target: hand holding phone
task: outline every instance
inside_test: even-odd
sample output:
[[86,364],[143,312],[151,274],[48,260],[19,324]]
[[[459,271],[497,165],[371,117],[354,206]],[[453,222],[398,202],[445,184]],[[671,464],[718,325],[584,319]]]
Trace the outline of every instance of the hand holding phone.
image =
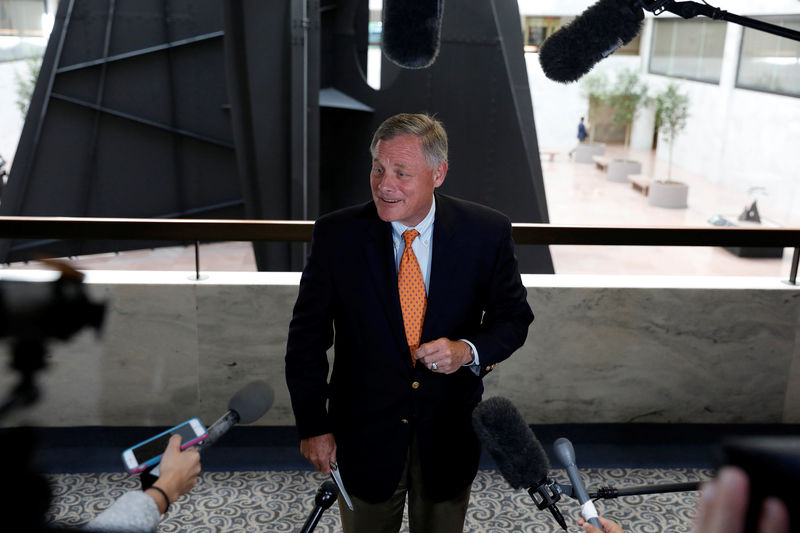
[[164,491],[167,496],[169,503],[176,501],[180,496],[189,492],[194,486],[201,471],[200,454],[196,448],[181,450],[181,438],[179,434],[171,437],[160,464],[161,475],[157,481],[158,487]]
[[193,418],[125,450],[122,454],[123,462],[128,472],[132,474],[140,472],[160,462],[172,435],[181,435],[180,449],[183,450],[200,442],[207,437],[207,430],[197,418]]

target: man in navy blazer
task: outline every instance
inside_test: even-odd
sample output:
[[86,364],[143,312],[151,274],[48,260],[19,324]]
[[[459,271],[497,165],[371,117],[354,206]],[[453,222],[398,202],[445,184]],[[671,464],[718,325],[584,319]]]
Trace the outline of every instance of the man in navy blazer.
[[[337,463],[345,486],[354,501],[354,512],[339,501],[345,533],[399,531],[405,501],[408,496],[410,532],[462,532],[472,481],[477,471],[480,447],[471,425],[471,412],[482,398],[482,378],[523,344],[533,317],[520,276],[508,218],[493,209],[433,192],[444,182],[448,167],[446,134],[440,122],[424,114],[400,114],[386,120],[376,131],[370,147],[373,161],[370,178],[373,201],[325,215],[315,223],[310,253],[301,280],[287,341],[286,375],[303,454],[321,473],[329,474],[331,463]],[[411,245],[424,279],[427,302],[419,346],[415,351],[407,339],[398,291],[398,269],[405,247],[402,233],[409,228],[420,232]],[[334,346],[333,367],[330,377],[327,350]]]

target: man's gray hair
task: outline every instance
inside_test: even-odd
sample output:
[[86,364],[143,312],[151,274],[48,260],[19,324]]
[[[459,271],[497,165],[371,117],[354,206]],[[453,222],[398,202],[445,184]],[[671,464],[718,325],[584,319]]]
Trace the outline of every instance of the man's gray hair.
[[370,144],[370,153],[375,157],[378,141],[387,141],[402,135],[411,135],[419,139],[422,151],[428,165],[431,169],[435,169],[440,163],[447,162],[448,154],[448,144],[447,135],[441,122],[426,114],[413,114],[401,113],[388,118],[377,128]]

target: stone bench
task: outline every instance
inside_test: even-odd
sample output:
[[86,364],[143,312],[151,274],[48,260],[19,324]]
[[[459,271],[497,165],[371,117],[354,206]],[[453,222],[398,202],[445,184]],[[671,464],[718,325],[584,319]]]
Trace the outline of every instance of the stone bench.
[[599,156],[605,153],[605,143],[580,143],[575,147],[573,159],[575,163],[593,163],[593,156]]
[[591,157],[597,168],[603,171],[606,171],[611,160],[609,157],[601,155],[595,155]]
[[628,176],[641,173],[642,169],[642,164],[638,161],[626,159],[613,159],[608,163],[607,170],[607,180],[622,183],[629,183]]
[[645,196],[647,196],[649,192],[649,188],[652,180],[649,176],[641,174],[629,174],[627,177],[631,184],[633,189],[640,192]]

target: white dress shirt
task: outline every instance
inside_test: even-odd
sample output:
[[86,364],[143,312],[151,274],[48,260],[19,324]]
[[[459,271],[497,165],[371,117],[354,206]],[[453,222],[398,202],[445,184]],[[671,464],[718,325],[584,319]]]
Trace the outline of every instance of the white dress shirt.
[[[413,227],[408,227],[400,222],[395,221],[391,222],[396,271],[399,271],[400,262],[405,249],[405,243],[402,235],[407,230],[417,230],[419,234],[412,243],[412,250],[415,255],[423,277],[426,293],[429,294],[433,236],[433,229],[435,217],[436,202],[434,201],[429,212],[421,222]],[[468,339],[460,339],[470,346],[474,358],[472,363],[467,364],[475,373],[479,373],[480,364],[477,349]]]

